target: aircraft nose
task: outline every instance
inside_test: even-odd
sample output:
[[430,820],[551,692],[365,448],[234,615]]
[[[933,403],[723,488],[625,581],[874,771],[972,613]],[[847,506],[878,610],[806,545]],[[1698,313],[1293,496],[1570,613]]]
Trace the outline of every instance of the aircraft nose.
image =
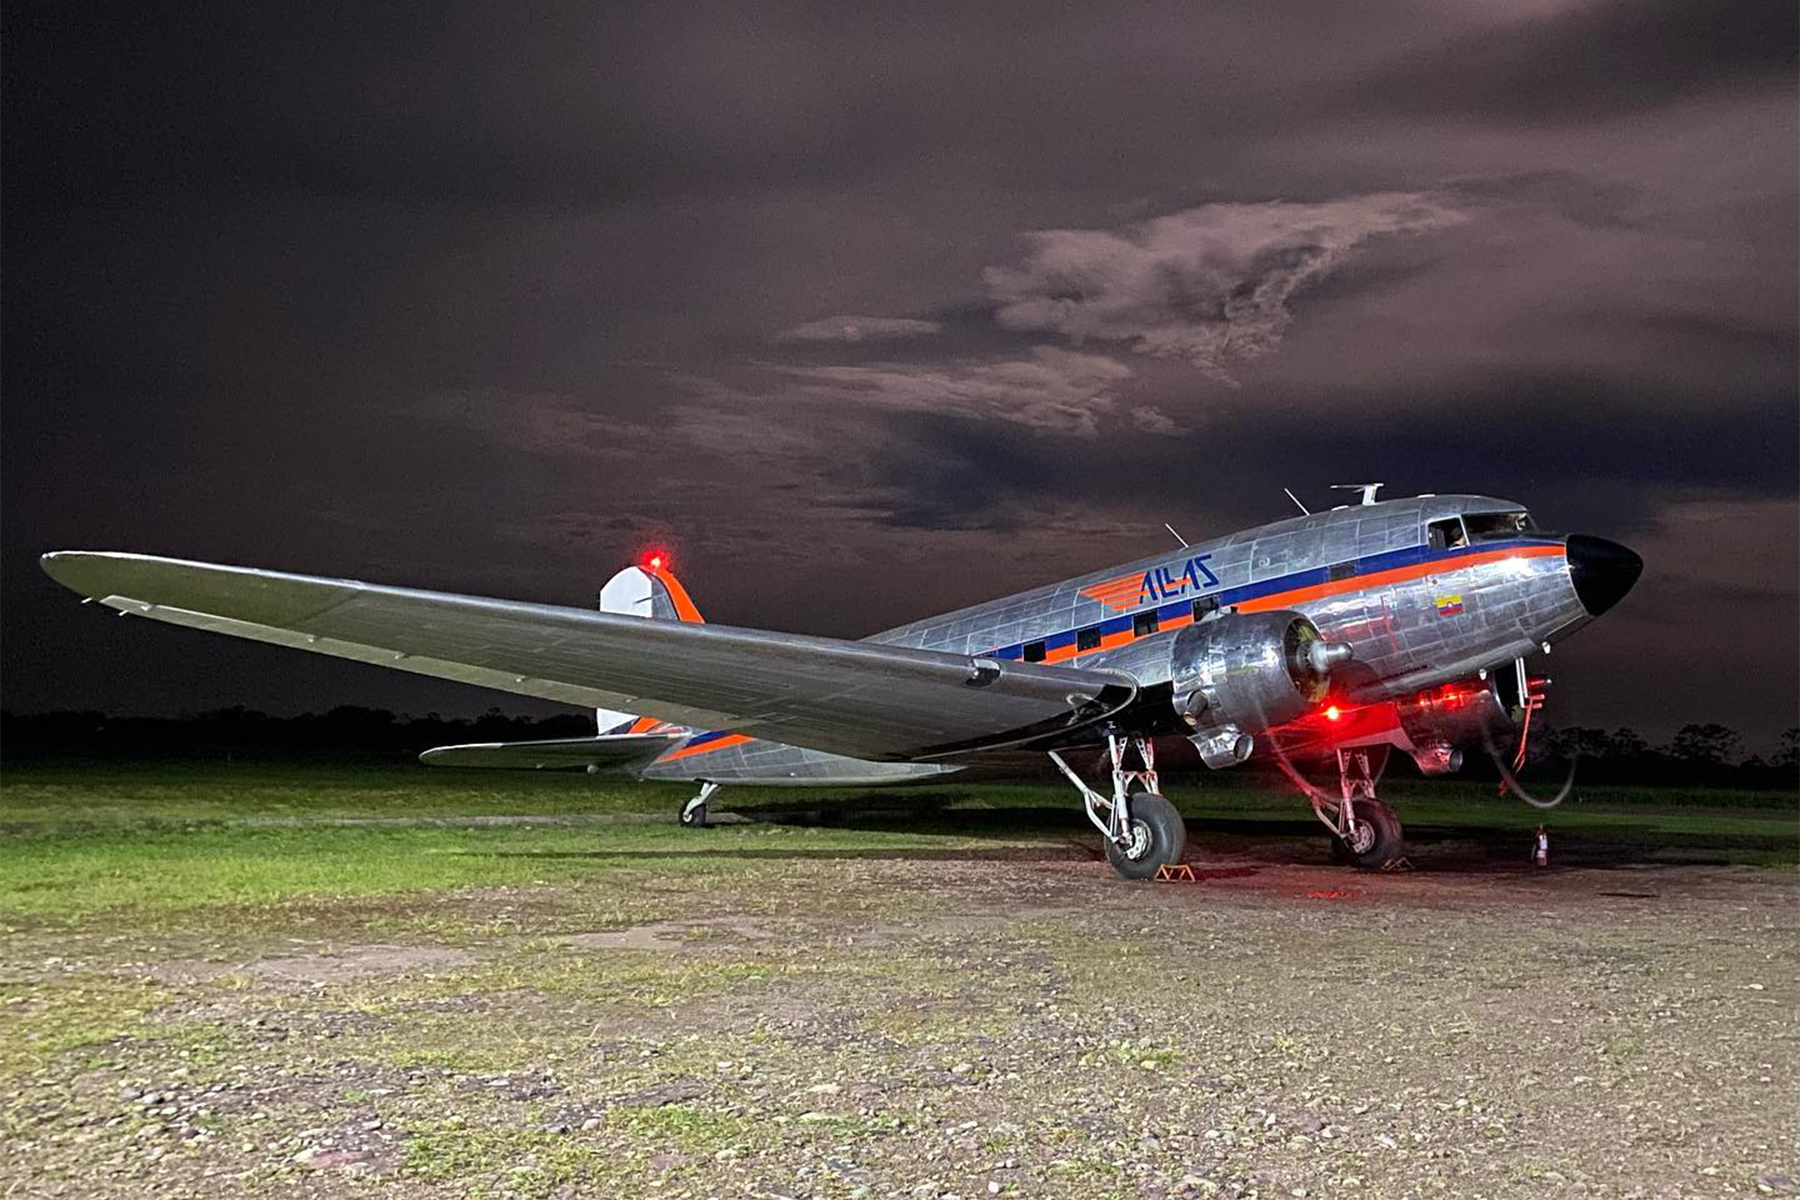
[[1580,602],[1590,615],[1598,616],[1613,607],[1633,586],[1642,572],[1643,562],[1640,556],[1625,546],[1606,539],[1584,535],[1570,535],[1567,540],[1567,556],[1572,582]]

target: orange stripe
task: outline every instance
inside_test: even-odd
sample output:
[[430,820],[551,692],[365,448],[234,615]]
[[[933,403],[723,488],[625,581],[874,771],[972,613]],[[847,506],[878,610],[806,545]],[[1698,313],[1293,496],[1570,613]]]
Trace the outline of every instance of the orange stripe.
[[698,746],[686,746],[661,757],[658,762],[670,762],[693,755],[702,754],[755,740],[747,735],[730,735]]
[[[1514,558],[1559,556],[1565,553],[1563,546],[1538,546],[1481,552],[1453,560],[1438,560],[1291,590],[1241,602],[1234,606],[1240,611],[1251,612],[1282,608],[1292,604],[1457,570],[1467,566]],[[1130,629],[1104,636],[1099,646],[1060,656],[1047,656],[1046,662],[1064,661],[1109,649],[1134,641],[1136,636]],[[1160,621],[1159,631],[1176,628],[1192,623],[1192,614],[1181,614]]]
[[671,572],[664,568],[644,564],[642,569],[663,583],[670,595],[680,620],[689,623],[705,623],[682,584]]
[[1512,558],[1559,556],[1565,552],[1562,546],[1542,546],[1482,552],[1453,560],[1437,560],[1292,590],[1238,603],[1235,607],[1244,612],[1264,611],[1320,598],[1441,574],[1488,562]]
[[625,733],[632,734],[638,734],[645,733],[662,723],[657,717],[643,716],[638,718]]

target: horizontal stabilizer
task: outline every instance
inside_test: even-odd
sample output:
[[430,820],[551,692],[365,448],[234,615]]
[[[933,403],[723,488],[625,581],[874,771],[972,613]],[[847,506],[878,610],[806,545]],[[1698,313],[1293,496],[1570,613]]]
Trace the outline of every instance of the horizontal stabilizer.
[[622,770],[644,765],[686,737],[684,733],[647,735],[619,735],[503,743],[478,743],[435,747],[420,754],[420,761],[433,766],[547,770],[589,768]]

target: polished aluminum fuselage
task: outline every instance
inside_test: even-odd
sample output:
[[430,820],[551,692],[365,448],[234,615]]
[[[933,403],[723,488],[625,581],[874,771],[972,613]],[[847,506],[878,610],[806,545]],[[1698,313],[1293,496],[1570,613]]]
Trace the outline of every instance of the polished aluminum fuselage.
[[[1473,495],[1443,495],[1347,506],[1272,523],[874,634],[871,642],[1000,659],[1123,669],[1145,690],[1169,682],[1169,641],[1177,629],[1217,613],[1292,610],[1308,616],[1328,639],[1351,643],[1355,666],[1341,673],[1343,698],[1361,703],[1395,697],[1472,675],[1563,638],[1590,620],[1571,582],[1563,538],[1533,530],[1458,546],[1433,547],[1427,533],[1433,523],[1464,515],[1523,512],[1517,503]],[[644,777],[767,783],[893,782],[957,769],[957,763],[875,763],[774,743],[723,730],[697,734],[643,771]]]

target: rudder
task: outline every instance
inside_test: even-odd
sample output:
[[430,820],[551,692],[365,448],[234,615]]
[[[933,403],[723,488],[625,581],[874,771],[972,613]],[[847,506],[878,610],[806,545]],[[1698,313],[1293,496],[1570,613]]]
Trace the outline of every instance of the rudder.
[[[641,564],[622,569],[606,583],[599,593],[598,607],[601,612],[654,619],[700,623],[704,621],[685,589],[659,556],[653,555]],[[596,709],[598,733],[648,733],[676,728],[653,718],[601,709]]]

